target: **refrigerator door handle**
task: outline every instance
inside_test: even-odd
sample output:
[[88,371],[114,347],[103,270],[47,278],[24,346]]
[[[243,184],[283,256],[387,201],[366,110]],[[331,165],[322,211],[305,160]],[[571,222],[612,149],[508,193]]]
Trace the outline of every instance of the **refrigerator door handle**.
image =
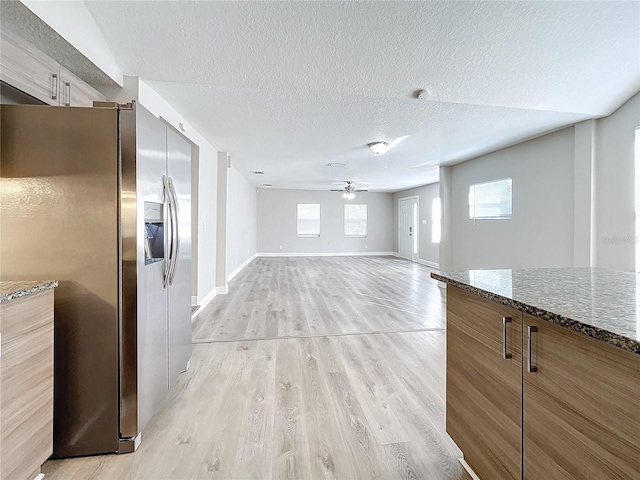
[[180,243],[180,237],[178,217],[178,200],[174,185],[171,177],[168,177],[168,183],[172,207],[172,232],[173,236],[172,243],[171,266],[169,274],[169,285],[172,285],[177,267],[178,254]]
[[[164,211],[165,237],[165,252],[164,275],[163,284],[164,288],[167,288],[169,281],[171,265],[171,256],[173,248],[173,236],[174,238],[173,229],[174,229],[171,208],[170,190],[167,176],[163,174]],[[171,244],[169,247],[169,240]]]

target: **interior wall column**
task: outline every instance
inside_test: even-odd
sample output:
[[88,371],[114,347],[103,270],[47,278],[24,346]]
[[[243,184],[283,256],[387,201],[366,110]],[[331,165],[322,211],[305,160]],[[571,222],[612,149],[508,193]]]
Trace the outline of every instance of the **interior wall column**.
[[596,120],[588,120],[575,125],[574,143],[574,254],[573,267],[584,267],[595,266],[596,255],[595,248],[597,243],[595,237],[595,186],[594,181],[596,124]]
[[230,155],[226,152],[218,152],[217,179],[217,213],[216,236],[216,291],[220,294],[224,294],[228,291],[226,279],[227,277],[226,257],[227,243],[227,200],[228,170],[230,166]]
[[448,166],[441,166],[439,169],[439,195],[441,203],[442,214],[441,219],[442,223],[441,236],[441,240],[439,246],[439,269],[442,271],[450,271],[454,269],[453,260],[452,235],[451,226],[452,222],[451,203],[452,173],[452,167]]

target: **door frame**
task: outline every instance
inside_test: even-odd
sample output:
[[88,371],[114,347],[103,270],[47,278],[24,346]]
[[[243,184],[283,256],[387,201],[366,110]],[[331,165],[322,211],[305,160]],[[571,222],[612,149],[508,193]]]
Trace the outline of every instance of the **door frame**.
[[[419,207],[419,195],[412,195],[398,198],[398,217],[397,228],[398,250],[398,255],[414,262],[419,262],[419,226],[420,222]],[[400,225],[400,206],[402,200],[412,200],[412,206],[415,205],[415,209],[416,215],[412,217],[413,222],[412,231],[413,242],[410,257],[404,257],[399,254],[400,246],[400,240],[401,236]],[[412,207],[412,214],[414,210]]]

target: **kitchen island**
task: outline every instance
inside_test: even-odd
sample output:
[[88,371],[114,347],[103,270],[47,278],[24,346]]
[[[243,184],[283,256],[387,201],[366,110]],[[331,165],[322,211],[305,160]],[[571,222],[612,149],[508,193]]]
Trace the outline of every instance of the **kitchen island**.
[[430,274],[433,278],[447,284],[447,431],[463,451],[464,461],[482,480],[521,479],[640,479],[640,305],[638,276],[634,273],[585,268],[546,268],[515,270],[482,270]]
[[53,289],[59,285],[56,281],[10,281],[0,283],[0,445],[1,478],[21,480],[30,480],[39,475],[41,466],[52,453],[53,429]]

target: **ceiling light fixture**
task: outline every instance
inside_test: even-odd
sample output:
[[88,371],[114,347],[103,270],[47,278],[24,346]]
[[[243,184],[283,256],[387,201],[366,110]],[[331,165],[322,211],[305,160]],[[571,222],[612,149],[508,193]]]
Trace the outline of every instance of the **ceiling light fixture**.
[[387,146],[388,146],[387,142],[379,141],[381,142],[373,142],[368,144],[369,148],[370,148],[374,155],[379,155],[384,154],[387,150]]
[[344,189],[344,191],[340,190],[331,190],[334,191],[342,191],[342,197],[348,200],[351,200],[355,198],[355,193],[358,192],[366,191],[368,190],[359,189],[361,190],[356,190],[352,183],[353,182],[347,181],[347,185]]
[[409,137],[409,135],[405,136],[399,137],[389,143],[383,141],[373,142],[368,144],[368,146],[375,155],[381,155],[387,152],[396,146],[404,140]]

